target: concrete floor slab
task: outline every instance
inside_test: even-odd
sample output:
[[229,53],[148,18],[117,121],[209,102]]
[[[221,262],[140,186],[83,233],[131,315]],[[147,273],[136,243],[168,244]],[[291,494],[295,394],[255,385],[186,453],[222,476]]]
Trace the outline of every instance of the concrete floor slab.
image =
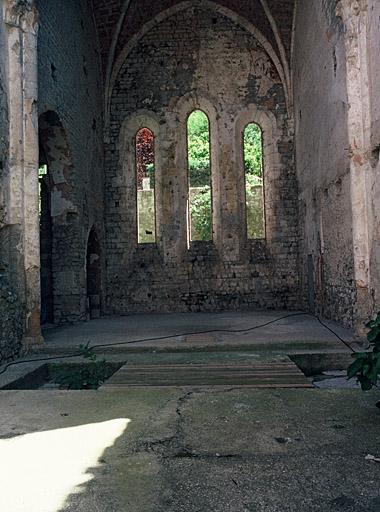
[[[114,350],[128,349],[183,350],[197,350],[201,348],[225,349],[227,347],[254,347],[260,350],[270,349],[279,351],[300,350],[336,350],[347,349],[342,342],[312,316],[302,313],[291,313],[283,311],[200,313],[134,315],[122,317],[106,317],[90,322],[50,329],[44,332],[45,342],[44,352],[59,353],[90,342],[92,346],[104,345],[103,352],[115,344],[127,343],[127,345],[117,345]],[[325,323],[349,343],[354,340],[353,332],[329,321]],[[214,331],[212,335],[204,336],[189,336],[190,333],[197,333],[204,331]],[[176,337],[158,340],[133,343],[134,340],[146,340],[167,336]],[[268,323],[276,319],[281,319],[270,325],[251,330],[256,326]]]
[[[380,457],[379,429],[380,415],[374,404],[378,398],[376,391],[365,394],[358,390],[252,390],[233,387],[215,388],[172,388],[132,388],[121,390],[77,391],[0,391],[0,486],[0,509],[9,512],[215,512],[359,511],[374,512],[380,510],[380,494],[378,487],[380,464],[365,459],[368,454]],[[76,350],[80,344],[108,345],[98,351],[110,361],[122,361],[131,364],[230,364],[286,361],[289,353],[329,352],[341,365],[349,355],[348,348],[314,318],[302,315],[288,317],[260,329],[237,333],[227,333],[220,330],[244,330],[289,314],[285,312],[151,315],[111,318],[45,331],[46,347],[36,357],[64,354]],[[179,335],[174,339],[113,347],[109,344],[168,335]],[[188,333],[214,329],[219,331],[210,337],[196,336],[187,343]],[[328,323],[346,341],[353,340],[353,333]],[[22,367],[32,369],[37,363],[13,367],[12,373],[19,376]],[[323,368],[325,355],[315,354],[315,362]]]
[[0,393],[0,436],[1,478],[0,510],[34,512],[242,512],[333,511],[378,512],[380,501],[380,464],[366,460],[366,455],[380,456],[380,413],[374,405],[378,392],[363,393],[353,390],[288,390],[266,391],[233,389],[220,391],[213,389],[136,389],[124,391],[4,391]]

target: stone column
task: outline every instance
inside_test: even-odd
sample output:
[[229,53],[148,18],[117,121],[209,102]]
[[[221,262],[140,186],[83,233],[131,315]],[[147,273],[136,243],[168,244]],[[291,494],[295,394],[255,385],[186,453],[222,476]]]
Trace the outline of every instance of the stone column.
[[347,72],[348,114],[348,129],[350,148],[351,196],[353,223],[353,246],[355,281],[357,296],[354,308],[354,321],[359,332],[362,328],[363,324],[372,312],[372,301],[370,284],[371,280],[369,263],[370,253],[369,226],[370,221],[369,198],[369,181],[371,173],[370,154],[370,131],[371,125],[368,62],[368,48],[367,27],[368,23],[367,0],[341,0],[337,7],[337,15],[342,18],[345,28],[345,42],[346,50]]
[[8,44],[7,55],[9,78],[8,89],[10,125],[9,132],[9,181],[8,200],[9,224],[19,224],[22,233],[20,247],[16,250],[20,252],[22,264],[19,287],[23,290],[26,309],[24,346],[42,342],[40,323],[40,256],[39,233],[39,197],[38,174],[39,155],[38,146],[37,81],[37,48],[38,16],[33,0],[5,0],[3,5]]

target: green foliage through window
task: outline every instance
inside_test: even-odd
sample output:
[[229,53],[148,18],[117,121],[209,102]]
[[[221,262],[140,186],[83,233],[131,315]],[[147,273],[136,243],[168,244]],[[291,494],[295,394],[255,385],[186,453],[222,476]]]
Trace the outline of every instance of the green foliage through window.
[[195,232],[199,240],[212,240],[212,220],[211,197],[211,192],[210,187],[202,187],[204,188],[192,189],[189,191],[192,196],[190,203],[191,207],[190,211],[191,215],[191,220],[194,228],[193,233]]
[[247,176],[254,176],[262,178],[262,167],[263,163],[262,148],[262,133],[261,129],[258,125],[254,123],[249,123],[246,127],[244,131],[244,157],[245,171]]
[[[191,240],[212,240],[212,197],[210,184],[211,176],[210,142],[209,123],[207,116],[200,110],[196,110],[188,117],[188,149],[190,218]],[[246,190],[247,232],[248,239],[259,239],[265,237],[263,179],[263,166],[262,133],[261,129],[256,123],[249,123],[244,130],[244,158]]]
[[246,194],[246,205],[247,239],[260,239],[265,238],[264,196],[263,183],[263,153],[262,132],[260,127],[254,123],[250,123],[245,128],[243,137],[245,178]]
[[209,128],[209,122],[207,116],[201,110],[196,110],[188,117],[188,157],[189,175],[190,187],[200,187],[209,186],[210,182],[210,151]]
[[188,161],[189,183],[189,205],[190,239],[193,241],[207,241],[212,239],[212,208],[211,185],[210,133],[209,132],[209,121],[205,113],[199,110],[194,110],[189,117],[187,126],[188,134]]

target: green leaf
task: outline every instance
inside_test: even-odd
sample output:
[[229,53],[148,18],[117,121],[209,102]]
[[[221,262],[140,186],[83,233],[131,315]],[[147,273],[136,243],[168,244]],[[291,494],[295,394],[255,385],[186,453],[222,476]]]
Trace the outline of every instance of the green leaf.
[[371,343],[375,342],[378,338],[380,334],[380,330],[378,326],[376,326],[368,333],[367,338],[370,343]]
[[372,368],[372,367],[371,363],[367,361],[363,366],[362,369],[362,374],[366,377],[371,378]]
[[363,366],[365,363],[365,359],[361,358],[363,357],[358,357],[349,367],[347,371],[347,375],[348,379],[355,377],[358,373],[362,371]]
[[366,352],[358,352],[356,353],[352,353],[351,356],[352,358],[361,359],[366,359],[368,357],[368,353]]
[[373,385],[371,381],[371,380],[364,376],[362,376],[358,379],[361,385],[362,390],[364,391],[368,391],[372,389]]
[[376,385],[378,377],[378,372],[375,364],[372,368],[372,370],[370,376],[371,382],[374,384],[372,385]]

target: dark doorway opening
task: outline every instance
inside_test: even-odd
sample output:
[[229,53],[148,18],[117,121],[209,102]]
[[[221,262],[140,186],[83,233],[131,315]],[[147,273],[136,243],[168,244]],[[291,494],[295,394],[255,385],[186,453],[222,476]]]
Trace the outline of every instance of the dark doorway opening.
[[87,315],[89,319],[95,319],[101,317],[101,252],[99,240],[96,232],[94,228],[92,228],[89,235],[87,247],[86,264],[87,288]]
[[40,220],[40,269],[41,291],[41,324],[54,324],[54,305],[53,282],[53,231],[51,211],[51,181],[48,166],[45,158],[40,154],[39,178]]

